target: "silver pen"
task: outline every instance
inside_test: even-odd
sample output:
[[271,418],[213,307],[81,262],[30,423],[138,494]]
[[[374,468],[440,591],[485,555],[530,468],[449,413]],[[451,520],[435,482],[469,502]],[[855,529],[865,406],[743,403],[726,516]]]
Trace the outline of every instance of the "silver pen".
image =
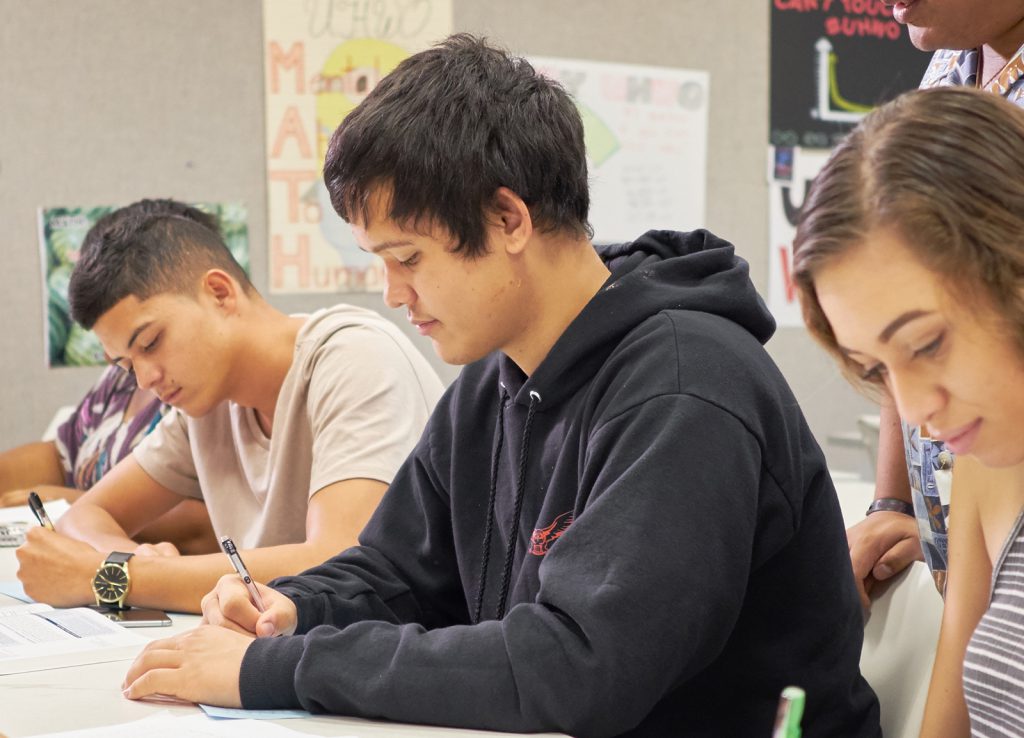
[[265,612],[265,606],[254,582],[238,553],[236,546],[230,537],[226,536],[221,536],[219,540],[222,548],[229,559],[232,565],[242,580],[250,596],[252,602],[259,612]]

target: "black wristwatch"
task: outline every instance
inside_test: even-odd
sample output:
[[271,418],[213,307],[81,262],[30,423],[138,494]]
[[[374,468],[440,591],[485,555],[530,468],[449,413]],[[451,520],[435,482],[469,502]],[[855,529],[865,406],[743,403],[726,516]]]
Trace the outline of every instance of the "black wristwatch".
[[872,501],[867,510],[866,515],[881,511],[898,512],[915,518],[915,515],[913,504],[897,498],[880,498]]
[[97,605],[118,608],[125,608],[124,602],[130,586],[130,578],[127,563],[134,554],[114,551],[110,554],[98,569],[92,581],[92,586]]

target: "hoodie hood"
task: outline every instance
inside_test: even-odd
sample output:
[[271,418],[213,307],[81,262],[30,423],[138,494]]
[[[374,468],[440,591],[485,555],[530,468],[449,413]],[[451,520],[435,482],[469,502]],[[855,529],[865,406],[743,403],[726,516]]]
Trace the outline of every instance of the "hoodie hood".
[[527,379],[517,365],[505,356],[499,359],[501,382],[514,402],[529,406],[531,390],[543,397],[542,410],[549,409],[588,381],[625,336],[642,322],[664,310],[689,310],[714,314],[738,324],[763,344],[774,334],[775,321],[750,281],[748,263],[736,255],[732,244],[704,230],[683,233],[665,230],[650,230],[632,242],[596,247],[611,273],[607,282],[569,326],[531,377]]

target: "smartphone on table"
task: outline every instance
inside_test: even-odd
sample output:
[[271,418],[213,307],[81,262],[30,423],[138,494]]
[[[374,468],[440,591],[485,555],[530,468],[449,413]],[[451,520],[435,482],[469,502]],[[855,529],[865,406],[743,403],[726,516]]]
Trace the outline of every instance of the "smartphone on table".
[[122,609],[99,606],[89,606],[94,610],[125,627],[155,627],[170,626],[172,622],[169,616],[161,610],[131,607]]

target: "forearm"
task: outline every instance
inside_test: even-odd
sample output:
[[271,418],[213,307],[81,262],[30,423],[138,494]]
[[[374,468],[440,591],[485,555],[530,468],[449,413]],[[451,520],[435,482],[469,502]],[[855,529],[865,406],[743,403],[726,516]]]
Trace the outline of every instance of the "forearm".
[[42,484],[63,485],[65,481],[64,474],[56,446],[53,442],[33,442],[0,453],[0,493],[15,490],[22,489]]
[[72,502],[79,498],[83,494],[80,490],[59,485],[43,484],[33,484],[31,486],[0,493],[0,507],[17,506],[27,505],[29,492],[35,491],[43,501],[63,499]]
[[107,511],[97,505],[90,504],[83,500],[65,513],[56,524],[57,531],[69,537],[89,544],[100,551],[132,551],[137,544]]
[[912,502],[901,423],[895,407],[892,403],[884,403],[880,409],[880,422],[878,455],[877,459],[875,499],[888,498],[900,499],[908,503]]
[[[136,556],[128,563],[132,582],[127,601],[132,605],[186,612],[199,612],[202,597],[213,589],[220,577],[234,571],[225,555],[220,553],[196,556]],[[308,542],[241,551],[240,554],[255,581],[266,582],[277,577],[294,574],[320,563],[322,554],[318,547]]]

